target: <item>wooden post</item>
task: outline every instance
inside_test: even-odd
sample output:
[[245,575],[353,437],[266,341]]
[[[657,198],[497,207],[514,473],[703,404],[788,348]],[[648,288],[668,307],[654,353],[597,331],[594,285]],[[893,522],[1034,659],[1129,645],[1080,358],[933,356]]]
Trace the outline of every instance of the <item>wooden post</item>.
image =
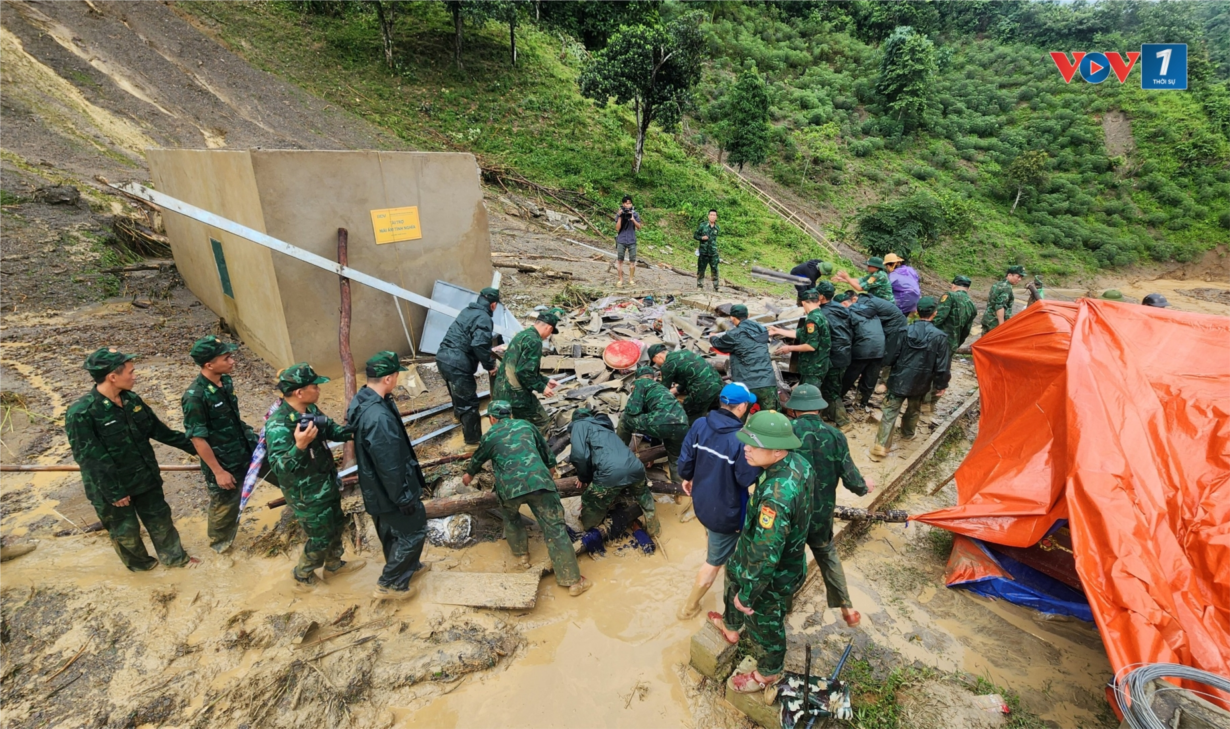
[[[341,303],[339,333],[339,351],[344,373],[344,411],[348,411],[349,405],[357,390],[357,384],[353,357],[350,346],[351,306],[350,280],[342,275],[340,279],[340,297]],[[337,232],[337,255],[338,263],[343,266],[348,266],[348,230],[340,227]],[[343,468],[355,463],[354,444],[347,442],[343,449]]]

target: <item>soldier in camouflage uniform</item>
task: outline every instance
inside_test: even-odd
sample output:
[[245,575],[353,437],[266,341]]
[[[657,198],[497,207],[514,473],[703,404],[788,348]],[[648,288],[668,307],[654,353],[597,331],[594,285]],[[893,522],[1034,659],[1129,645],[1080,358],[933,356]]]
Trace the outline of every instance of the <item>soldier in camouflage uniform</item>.
[[563,508],[552,475],[557,460],[541,433],[529,423],[512,417],[512,405],[506,401],[494,400],[489,404],[488,411],[491,425],[471,459],[462,480],[467,487],[488,460],[492,461],[495,478],[495,490],[499,499],[505,538],[520,567],[528,569],[530,565],[528,538],[519,511],[522,504],[528,504],[542,531],[558,586],[569,588],[569,594],[575,598],[593,586],[580,572],[574,549],[565,529]]
[[[185,554],[163,491],[163,482],[154,452],[149,442],[150,438],[195,455],[194,445],[187,436],[166,426],[132,389],[135,384],[134,355],[125,354],[114,348],[100,348],[85,360],[84,366],[96,383],[96,387],[68,408],[65,427],[75,461],[80,465],[84,489],[123,564],[131,571],[148,571],[160,562],[169,567],[192,566],[200,561]],[[159,558],[149,556],[141,537],[142,524],[149,534]]]
[[[953,279],[949,292],[940,297],[937,310],[932,323],[947,336],[949,344],[949,367],[958,349],[968,337],[977,316],[976,306],[969,296],[967,291],[972,282],[967,276],[959,275]],[[935,398],[933,387],[924,400],[922,411],[927,412]]]
[[684,395],[683,406],[690,425],[720,405],[718,399],[722,386],[721,376],[710,364],[699,355],[689,350],[677,350],[669,353],[665,344],[655,344],[649,348],[648,355],[651,362],[660,368],[662,385],[676,395]]
[[534,392],[541,392],[548,399],[554,394],[556,383],[541,374],[540,369],[542,342],[552,335],[559,321],[559,315],[554,309],[539,314],[532,327],[522,330],[513,337],[497,370],[497,375],[492,391],[492,398],[508,402],[512,408],[512,417],[530,421],[546,439],[550,423],[549,417]]
[[235,365],[233,354],[239,347],[211,335],[195,341],[189,354],[202,370],[181,398],[185,434],[191,439],[199,456],[210,499],[208,510],[207,532],[211,548],[221,554],[231,547],[238,529],[241,489],[258,439],[252,428],[242,420],[230,375]]
[[820,308],[829,326],[831,345],[829,355],[829,368],[825,375],[820,388],[824,398],[829,404],[825,414],[839,429],[846,430],[852,425],[841,398],[841,388],[846,368],[851,364],[854,333],[854,323],[847,308],[834,301],[835,288],[831,282],[821,282],[816,289],[819,296]]
[[889,276],[885,271],[885,267],[883,259],[877,256],[867,260],[866,265],[867,275],[859,278],[856,282],[846,271],[841,271],[834,277],[839,281],[845,282],[858,292],[873,296],[892,303],[895,301]]
[[814,289],[809,289],[799,294],[799,300],[806,313],[798,328],[792,331],[776,327],[769,327],[769,334],[795,340],[795,344],[783,346],[780,351],[787,352],[799,352],[798,371],[801,384],[808,384],[820,388],[828,371],[830,360],[831,338],[828,322],[820,308],[820,294]]
[[991,331],[1011,318],[1013,314],[1014,296],[1013,287],[1023,279],[1025,272],[1023,266],[1015,265],[1008,268],[1005,279],[997,282],[992,286],[988,299],[988,304],[982,318],[982,327],[984,336]]
[[[327,377],[318,376],[307,363],[297,363],[280,373],[278,385],[284,399],[266,421],[267,458],[296,519],[307,537],[301,558],[293,571],[296,587],[309,590],[318,584],[314,570],[323,566],[323,575],[326,579],[363,568],[365,560],[342,561],[344,546],[342,540],[344,520],[339,491],[340,481],[333,456],[326,441],[352,441],[355,434],[351,428],[339,425],[322,414],[315,404],[320,397],[319,385],[329,381]],[[302,415],[325,417],[325,426],[318,428],[315,424],[299,425]]]
[[827,404],[818,389],[804,383],[795,387],[786,406],[793,421],[793,431],[803,444],[797,451],[807,459],[813,470],[813,508],[807,541],[825,583],[828,607],[840,609],[844,620],[852,627],[859,623],[861,615],[853,609],[842,565],[833,542],[833,515],[836,503],[836,491],[839,479],[846,489],[861,497],[872,491],[872,485],[866,482],[852,460],[846,438],[840,431],[824,423],[818,414]]
[[625,444],[630,443],[632,434],[637,433],[661,440],[666,450],[669,477],[673,483],[683,483],[677,471],[677,463],[689,426],[687,414],[674,395],[661,384],[654,380],[655,370],[648,366],[641,366],[636,371],[636,381],[623,413],[620,417],[617,433]]
[[646,531],[653,537],[661,532],[653,498],[648,488],[645,468],[635,454],[619,439],[609,417],[582,407],[572,413],[569,462],[574,466],[578,480],[587,487],[582,494],[580,521],[584,530],[594,528],[605,518],[612,504],[622,494],[627,493],[642,508]]
[[725,614],[711,612],[708,616],[729,643],[736,643],[742,627],[758,658],[758,668],[750,673],[733,675],[729,685],[739,693],[754,693],[776,682],[782,672],[786,649],[785,619],[795,594],[804,584],[807,569],[805,550],[813,507],[813,473],[805,457],[795,450],[802,445],[784,414],[763,410],[752,416],[737,437],[744,445],[748,464],[766,469],[748,502],[744,526],[731,559],[726,564]]
[[481,437],[480,406],[475,380],[475,373],[480,365],[489,372],[489,378],[493,383],[496,366],[491,350],[493,335],[493,314],[499,301],[499,291],[493,288],[484,288],[476,301],[469,304],[458,316],[448,330],[438,349],[436,360],[438,369],[447,386],[453,404],[455,417],[462,423],[464,442],[468,445],[477,445]]
[[718,214],[716,210],[712,209],[708,212],[707,218],[700,222],[693,236],[698,244],[698,255],[697,288],[703,290],[703,278],[707,266],[711,271],[713,288],[716,293],[720,288],[719,269],[719,263],[720,259],[717,244],[720,229],[717,223]]

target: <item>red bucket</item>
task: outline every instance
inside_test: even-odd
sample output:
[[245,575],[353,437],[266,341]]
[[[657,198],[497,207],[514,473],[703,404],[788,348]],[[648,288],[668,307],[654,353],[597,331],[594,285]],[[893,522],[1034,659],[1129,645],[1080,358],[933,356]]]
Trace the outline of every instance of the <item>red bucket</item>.
[[606,347],[603,353],[604,362],[610,367],[617,370],[628,369],[636,365],[641,356],[641,342],[631,340],[614,341]]

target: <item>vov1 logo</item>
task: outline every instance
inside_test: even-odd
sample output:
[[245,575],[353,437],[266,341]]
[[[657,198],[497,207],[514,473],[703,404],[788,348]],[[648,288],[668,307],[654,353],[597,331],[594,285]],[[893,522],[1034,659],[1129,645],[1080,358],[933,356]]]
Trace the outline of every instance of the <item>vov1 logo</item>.
[[1143,44],[1141,52],[1128,52],[1126,62],[1119,52],[1072,52],[1070,61],[1067,53],[1051,51],[1050,55],[1066,84],[1070,83],[1078,70],[1086,82],[1096,84],[1104,82],[1112,71],[1120,82],[1124,84],[1139,59],[1142,63],[1141,89],[1170,90],[1185,90],[1187,86],[1187,44]]

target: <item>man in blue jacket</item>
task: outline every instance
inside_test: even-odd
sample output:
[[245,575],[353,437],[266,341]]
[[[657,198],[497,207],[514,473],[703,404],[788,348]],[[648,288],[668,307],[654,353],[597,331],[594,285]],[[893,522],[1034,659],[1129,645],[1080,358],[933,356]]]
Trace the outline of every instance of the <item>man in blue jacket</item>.
[[678,465],[684,491],[692,497],[695,514],[709,534],[706,563],[702,565],[691,593],[676,614],[680,620],[691,619],[700,613],[700,602],[733,552],[743,525],[749,487],[760,475],[761,469],[747,464],[742,443],[736,438],[743,421],[756,397],[744,384],[737,382],[725,385],[720,394],[720,408],[693,423],[684,441]]

